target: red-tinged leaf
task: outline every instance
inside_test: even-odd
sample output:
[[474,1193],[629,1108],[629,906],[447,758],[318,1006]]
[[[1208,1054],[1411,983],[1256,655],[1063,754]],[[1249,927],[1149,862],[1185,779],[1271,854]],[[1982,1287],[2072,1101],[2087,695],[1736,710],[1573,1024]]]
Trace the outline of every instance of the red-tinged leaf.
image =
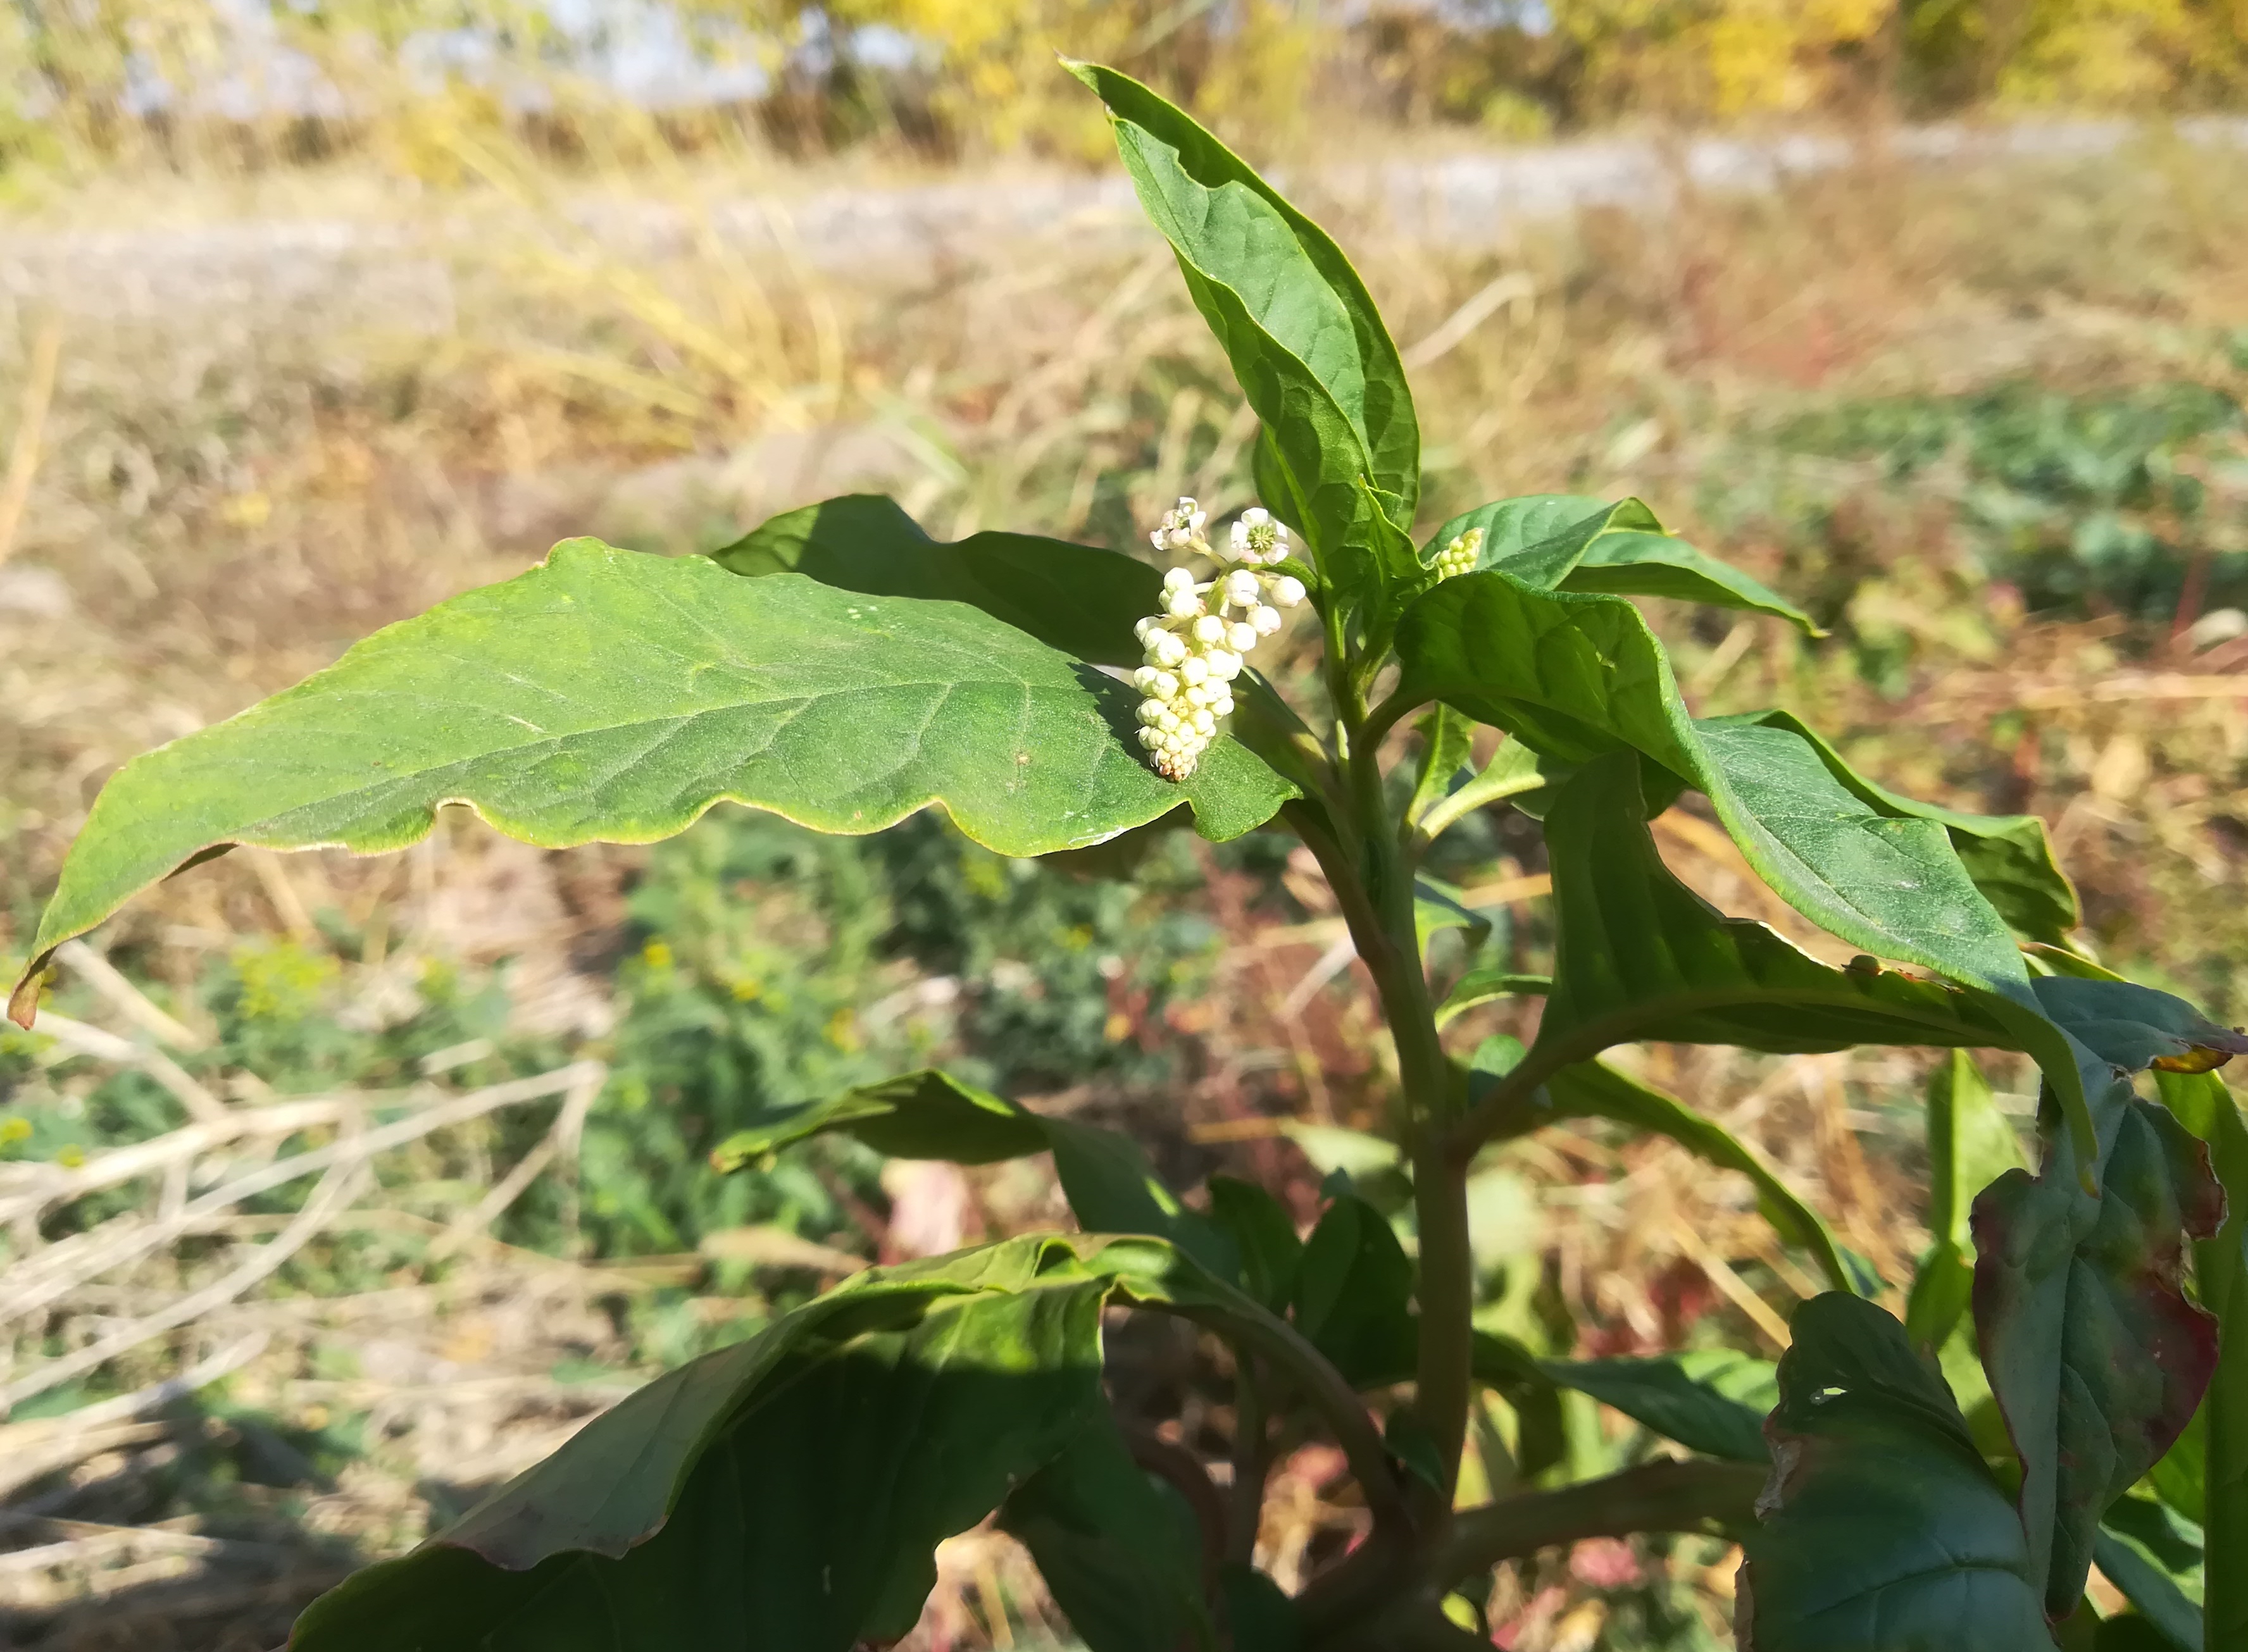
[[2055,1131],[2040,1177],[2017,1169],[1997,1180],[1976,1202],[1971,1223],[1977,1255],[1973,1307],[1984,1363],[2024,1470],[2019,1505],[2048,1614],[2058,1621],[2080,1601],[2102,1513],[2166,1453],[2191,1417],[2216,1367],[2217,1323],[2183,1295],[2184,1237],[2207,1238],[2224,1219],[2224,1201],[2203,1148],[2168,1114],[2117,1088],[2098,1104],[2100,1193],[2087,1193],[2068,1136]]

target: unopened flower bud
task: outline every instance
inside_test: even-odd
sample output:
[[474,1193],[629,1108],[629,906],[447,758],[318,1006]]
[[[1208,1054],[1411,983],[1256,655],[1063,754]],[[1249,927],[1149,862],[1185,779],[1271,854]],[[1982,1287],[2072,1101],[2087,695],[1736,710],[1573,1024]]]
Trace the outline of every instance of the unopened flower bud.
[[1306,595],[1306,589],[1301,581],[1292,576],[1283,576],[1274,582],[1271,590],[1272,598],[1281,608],[1292,608],[1300,604]]
[[1205,680],[1210,673],[1210,666],[1206,658],[1190,655],[1183,659],[1179,668],[1180,674],[1187,685],[1197,685]]
[[1210,676],[1221,681],[1229,681],[1237,676],[1243,663],[1239,655],[1223,649],[1213,649],[1205,657]]
[[1281,629],[1284,623],[1283,618],[1277,608],[1260,604],[1251,609],[1248,621],[1259,636],[1271,635]]
[[1207,646],[1221,644],[1226,639],[1227,629],[1226,623],[1216,616],[1204,614],[1194,622],[1193,633],[1196,641]]
[[1235,570],[1227,576],[1224,583],[1223,592],[1225,602],[1235,605],[1244,606],[1253,604],[1259,598],[1260,590],[1257,576],[1244,568]]
[[1188,656],[1188,650],[1183,641],[1175,634],[1169,631],[1158,631],[1150,638],[1148,645],[1150,663],[1168,667],[1177,667]]
[[1253,625],[1246,622],[1236,622],[1230,626],[1227,640],[1234,652],[1245,654],[1255,646],[1259,636]]
[[1191,571],[1182,566],[1174,566],[1166,571],[1163,580],[1163,588],[1167,592],[1192,588],[1196,583]]
[[1203,604],[1189,586],[1169,590],[1165,593],[1164,604],[1167,612],[1173,618],[1186,618],[1197,614]]

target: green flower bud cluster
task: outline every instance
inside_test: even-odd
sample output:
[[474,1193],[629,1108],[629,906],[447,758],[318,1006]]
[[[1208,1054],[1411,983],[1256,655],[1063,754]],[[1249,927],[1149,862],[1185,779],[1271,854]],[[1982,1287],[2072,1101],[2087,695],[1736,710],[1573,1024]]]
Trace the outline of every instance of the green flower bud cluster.
[[1292,554],[1287,529],[1260,507],[1250,509],[1231,526],[1229,557],[1219,557],[1205,536],[1206,514],[1193,498],[1182,498],[1150,536],[1156,549],[1171,553],[1199,553],[1222,563],[1212,580],[1198,583],[1188,567],[1174,566],[1164,576],[1162,612],[1137,622],[1144,663],[1133,679],[1145,698],[1138,710],[1139,739],[1158,772],[1176,782],[1189,777],[1215,734],[1217,720],[1233,711],[1232,686],[1251,649],[1283,625],[1282,610],[1301,604],[1307,593],[1299,578],[1271,570]]
[[1484,538],[1484,530],[1478,526],[1454,537],[1436,556],[1434,565],[1439,582],[1474,570],[1477,567]]

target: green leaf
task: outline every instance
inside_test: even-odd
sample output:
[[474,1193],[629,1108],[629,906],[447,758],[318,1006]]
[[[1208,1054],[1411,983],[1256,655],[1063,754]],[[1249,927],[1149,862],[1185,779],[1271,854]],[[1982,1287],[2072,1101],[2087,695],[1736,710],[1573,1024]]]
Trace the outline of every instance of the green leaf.
[[[675,834],[721,799],[763,807],[825,831],[865,833],[940,802],[970,836],[1007,855],[1027,855],[1089,844],[1189,804],[1205,834],[1230,838],[1267,820],[1292,789],[1237,742],[1221,737],[1185,786],[1155,775],[1134,741],[1134,691],[984,614],[956,604],[855,595],[792,574],[743,580],[705,558],[661,559],[579,539],[559,545],[543,566],[381,631],[291,691],[128,763],[105,788],[69,857],[33,945],[35,972],[58,943],[96,925],[142,888],[221,845],[396,850],[426,836],[439,805],[462,802],[507,834],[549,848],[593,841],[647,842]],[[28,986],[13,1007],[29,1016]]]
[[1091,1652],[1148,1652],[1154,1649],[1212,1649],[1217,1642],[1206,1605],[1201,1536],[1195,1515],[1176,1490],[1141,1469],[1112,1419],[1103,1415],[1087,1426],[1067,1447],[1008,1498],[1001,1512],[999,1526],[1024,1543],[1076,1635]]
[[1737,1045],[1773,1052],[1836,1051],[1865,1043],[2011,1045],[2011,1030],[1979,999],[1951,987],[1865,965],[1840,970],[1818,962],[1762,924],[1724,917],[1676,878],[1662,859],[1645,819],[1639,757],[1627,749],[1595,758],[1560,788],[1545,823],[1558,930],[1555,980],[1537,1043],[1594,1053],[1603,1043],[1645,1040]]
[[1362,283],[1334,242],[1193,119],[1138,82],[1106,67],[1073,62],[1068,65],[1107,105],[1121,157],[1148,215],[1173,247],[1191,297],[1225,351],[1246,397],[1271,437],[1259,458],[1280,473],[1281,496],[1265,502],[1303,529],[1333,595],[1377,625],[1388,613],[1391,585],[1419,577],[1419,565],[1403,528],[1413,517],[1420,482],[1419,438],[1411,398],[1395,348]]
[[863,1641],[892,1641],[910,1630],[934,1582],[936,1543],[978,1522],[1018,1483],[1053,1458],[1101,1411],[1100,1315],[1110,1286],[1050,1240],[1020,1240],[929,1265],[874,1273],[788,1316],[757,1338],[695,1361],[638,1392],[409,1556],[367,1568],[314,1602],[296,1624],[294,1652],[540,1649],[542,1652],[670,1652],[671,1648],[771,1642],[812,1652],[843,1652]]
[[1736,724],[1790,731],[1813,746],[1833,776],[1854,796],[1888,818],[1929,820],[1943,827],[1970,879],[2014,931],[2035,942],[2054,944],[2079,925],[2081,916],[2075,889],[2056,862],[2042,821],[2032,816],[1983,816],[1916,802],[1881,788],[1848,765],[1826,740],[1786,711],[1771,710],[1736,718],[1707,720],[1705,725]]
[[1731,1349],[1704,1349],[1655,1357],[1540,1362],[1538,1368],[1556,1384],[1586,1393],[1657,1433],[1692,1450],[1728,1460],[1762,1464],[1770,1458],[1762,1428],[1765,1416],[1778,1401],[1774,1365]]
[[1417,823],[1456,789],[1472,758],[1473,721],[1449,707],[1440,705],[1422,717],[1418,730],[1422,742],[1415,789],[1404,816],[1408,823]]
[[1502,741],[1484,769],[1429,807],[1418,819],[1422,836],[1431,841],[1463,816],[1493,802],[1512,800],[1517,807],[1535,818],[1542,818],[1552,788],[1573,772],[1573,766],[1543,757],[1511,737]]
[[1945,1342],[1966,1310],[1971,1288],[1973,1254],[1969,1215],[1972,1197],[2008,1170],[2027,1167],[2016,1127],[1997,1107],[1991,1087],[1971,1057],[1964,1049],[1954,1049],[1931,1076],[1927,1092],[1926,1135],[1930,1163],[1928,1229],[1935,1238],[1917,1266],[1904,1321],[1916,1347],[1933,1350]]
[[752,577],[794,571],[831,587],[870,596],[963,602],[1062,652],[1096,664],[1137,666],[1143,652],[1132,627],[1139,618],[1160,611],[1161,578],[1158,570],[1127,555],[1030,535],[987,530],[951,543],[933,539],[896,502],[883,495],[840,496],[774,517],[710,556],[730,572]]
[[[1407,610],[1396,637],[1403,672],[1395,698],[1408,705],[1436,698],[1504,729],[1546,756],[1577,763],[1630,747],[1708,796],[1726,829],[1763,879],[1806,917],[1872,955],[1917,965],[1979,992],[1981,1012],[2011,1031],[2007,1042],[2034,1055],[2058,1091],[2081,1152],[2091,1153],[2091,1099],[2112,1076],[2102,1059],[2048,1017],[2042,981],[2036,988],[2005,922],[1970,878],[1942,823],[1868,802],[1839,780],[1817,746],[1791,727],[1731,720],[1696,721],[1688,716],[1662,647],[1630,603],[1611,597],[1545,592],[1496,569],[1449,580]],[[2194,1035],[2215,1052],[2248,1048],[2248,1041],[2203,1023]]]
[[2205,1628],[2201,1601],[2204,1553],[2199,1533],[2187,1533],[2160,1504],[2126,1496],[2111,1509],[2094,1543],[2094,1559],[2101,1570],[2176,1652],[2203,1652]]
[[1486,1003],[1514,996],[1544,996],[1552,991],[1552,978],[1493,968],[1480,968],[1463,973],[1435,1011],[1436,1024],[1441,1027],[1468,1010]]
[[1844,1292],[1856,1289],[1856,1279],[1825,1222],[1745,1143],[1683,1102],[1595,1061],[1565,1068],[1550,1079],[1546,1089],[1552,1109],[1543,1118],[1599,1117],[1673,1141],[1708,1163],[1747,1175],[1756,1187],[1759,1212],[1783,1240],[1810,1252],[1830,1282]]
[[1059,1180],[1081,1226],[1090,1232],[1149,1234],[1168,1239],[1223,1279],[1238,1279],[1242,1264],[1230,1238],[1217,1222],[1185,1206],[1155,1173],[1138,1143],[1118,1133],[1068,1119],[1043,1116],[934,1069],[923,1069],[840,1093],[760,1122],[730,1137],[713,1152],[712,1164],[723,1171],[732,1171],[784,1147],[824,1134],[840,1131],[888,1156],[981,1164],[1051,1150]]
[[[2221,1352],[2196,1425],[2202,1449],[2195,1464],[2172,1465],[2172,1478],[2197,1480],[2197,1506],[2189,1511],[2202,1525],[2209,1553],[2229,1557],[2248,1553],[2248,1128],[2231,1092],[2215,1075],[2160,1073],[2155,1077],[2162,1100],[2190,1133],[2207,1146],[2212,1170],[2224,1191],[2228,1213],[2216,1234],[2195,1246],[2195,1278],[2202,1305],[2217,1317]],[[2204,1604],[2211,1649],[2248,1644],[2248,1567],[2229,1564],[2210,1567]]]
[[2053,1652],[2021,1523],[1977,1451],[1949,1389],[1915,1354],[1900,1323],[1874,1304],[1836,1292],[1806,1301],[1793,1317],[1793,1343],[1779,1365],[1779,1403],[1768,1425],[1775,1465],[1739,1578],[1735,1632],[1743,1652]]
[[1493,927],[1490,918],[1464,905],[1461,891],[1432,877],[1416,877],[1414,886],[1416,930],[1419,945],[1424,952],[1432,936],[1443,930],[1458,929],[1466,932],[1467,948],[1470,954],[1480,949]]
[[1784,618],[1813,637],[1825,634],[1808,616],[1752,578],[1669,533],[1648,508],[1635,497],[1611,503],[1580,495],[1543,495],[1500,501],[1456,517],[1441,527],[1421,553],[1424,563],[1461,536],[1479,529],[1484,533],[1477,569],[1500,568],[1541,589],[1666,597]]
[[1228,1176],[1212,1175],[1206,1183],[1212,1219],[1230,1236],[1242,1260],[1243,1288],[1265,1307],[1279,1313],[1292,1301],[1304,1247],[1291,1215],[1273,1195],[1258,1184]]
[[2217,1362],[2217,1324],[2182,1294],[2183,1232],[2204,1239],[2215,1233],[2224,1216],[2224,1191],[2208,1172],[2198,1145],[2167,1111],[2135,1099],[2121,1082],[2098,1103],[2097,1191],[2089,1191],[2071,1137],[2054,1135],[2040,1177],[2016,1169],[1998,1178],[1975,1202],[1970,1225],[1977,1255],[1973,1307],[1981,1355],[2023,1469],[2021,1517],[2049,1614],[2058,1621],[2080,1596],[2102,1513],[2165,1454],[2194,1414]]
[[1354,1387],[1394,1380],[1400,1350],[1415,1345],[1411,1307],[1413,1269],[1388,1220],[1367,1201],[1348,1195],[1333,1199],[1306,1242],[1295,1286],[1295,1321],[1299,1329]]

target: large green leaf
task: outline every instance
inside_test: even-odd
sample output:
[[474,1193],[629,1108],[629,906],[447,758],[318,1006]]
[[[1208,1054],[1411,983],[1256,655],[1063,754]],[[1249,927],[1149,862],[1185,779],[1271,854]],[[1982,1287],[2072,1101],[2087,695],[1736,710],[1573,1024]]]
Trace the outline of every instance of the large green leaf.
[[1538,1042],[1547,1048],[1643,1040],[1738,1045],[1773,1052],[1830,1051],[1867,1043],[2004,1045],[2014,1039],[1982,996],[1872,966],[1838,969],[1819,963],[1762,924],[1724,917],[1679,881],[1662,860],[1646,821],[1638,754],[1621,749],[1590,761],[1560,788],[1545,823],[1558,930],[1555,977]]
[[2224,1191],[2209,1173],[2200,1146],[2168,1111],[2135,1099],[2121,1082],[2095,1108],[2101,1151],[2091,1191],[2070,1136],[2054,1133],[2041,1176],[2011,1170],[1975,1200],[1971,1221],[1977,1260],[1973,1313],[1983,1360],[2023,1470],[2020,1515],[2048,1612],[2058,1621],[2080,1597],[2102,1513],[2166,1453],[2197,1409],[2218,1358],[2217,1324],[2181,1292],[2183,1234],[2209,1239],[2224,1219]]
[[1160,611],[1161,573],[1149,564],[1117,552],[1025,534],[986,530],[957,542],[934,541],[896,502],[884,495],[860,495],[838,497],[771,518],[735,543],[709,554],[730,572],[753,577],[795,571],[830,586],[866,595],[963,602],[1066,654],[1099,664],[1137,666],[1142,656],[1134,621]]
[[752,1341],[702,1357],[640,1391],[412,1554],[360,1572],[306,1609],[291,1636],[294,1652],[671,1652],[679,1647],[774,1644],[798,1652],[845,1652],[862,1642],[895,1640],[911,1628],[935,1580],[935,1544],[977,1522],[1068,1444],[1101,1411],[1100,1325],[1110,1284],[1052,1241],[1023,1240],[929,1265],[874,1273],[798,1311]]
[[1926,1137],[1929,1159],[1928,1229],[1934,1239],[1916,1267],[1904,1320],[1915,1346],[1931,1350],[1943,1347],[1966,1310],[1971,1288],[1973,1253],[1969,1218],[1972,1198],[2006,1171],[2027,1166],[2014,1124],[1998,1109],[1990,1082],[1965,1050],[1955,1048],[1931,1076],[1926,1096]]
[[1667,597],[1780,617],[1813,635],[1822,634],[1809,616],[1748,576],[1669,533],[1645,503],[1633,497],[1612,503],[1580,495],[1542,495],[1498,501],[1453,518],[1436,531],[1422,552],[1424,562],[1463,535],[1480,529],[1484,535],[1476,569],[1501,568],[1542,589]]
[[1777,1401],[1776,1370],[1771,1363],[1730,1349],[1702,1349],[1655,1357],[1539,1362],[1539,1369],[1556,1384],[1583,1392],[1689,1450],[1734,1461],[1761,1463],[1770,1459],[1761,1425]]
[[1107,106],[1121,154],[1147,214],[1172,246],[1192,297],[1224,349],[1244,393],[1271,437],[1261,455],[1278,472],[1281,495],[1264,502],[1305,530],[1332,593],[1376,625],[1387,614],[1390,586],[1418,578],[1421,569],[1402,526],[1411,522],[1419,488],[1419,438],[1411,399],[1395,348],[1362,283],[1334,242],[1196,122],[1140,83],[1104,66],[1069,65]]
[[830,1132],[846,1134],[888,1156],[981,1164],[1052,1150],[1058,1178],[1080,1225],[1090,1232],[1147,1233],[1168,1239],[1223,1278],[1238,1279],[1242,1263],[1232,1239],[1222,1225],[1185,1206],[1154,1171],[1142,1149],[1127,1137],[1074,1120],[1043,1116],[932,1068],[865,1085],[764,1119],[727,1138],[711,1155],[716,1167],[730,1171],[788,1145]]
[[1188,803],[1206,835],[1230,838],[1268,819],[1292,789],[1238,743],[1221,737],[1182,787],[1155,775],[1133,738],[1133,690],[987,615],[956,603],[860,596],[793,575],[739,579],[705,557],[657,558],[578,539],[558,546],[543,566],[381,631],[294,689],[130,762],[102,790],[34,940],[35,970],[58,944],[98,923],[146,885],[222,845],[392,850],[423,837],[439,805],[463,802],[507,834],[545,846],[663,838],[722,799],[752,804],[829,832],[868,833],[938,802],[971,837],[1006,854],[1028,855],[1093,843]]
[[1881,788],[1851,767],[1829,743],[1788,711],[1771,710],[1732,718],[1705,720],[1702,727],[1739,725],[1787,730],[1811,744],[1836,781],[1875,812],[1892,818],[1928,820],[1942,825],[1974,884],[2014,931],[2032,941],[2057,943],[2081,921],[2075,888],[2056,863],[2043,822],[2032,816],[1981,816],[1917,802]]
[[1779,1403],[1767,1426],[1775,1469],[1759,1507],[1765,1524],[1746,1543],[1736,1608],[1736,1635],[1743,1652],[2053,1652],[2021,1522],[1977,1451],[1950,1390],[1914,1353],[1901,1323],[1874,1304],[1839,1293],[1815,1297],[1795,1312],[1792,1345],[1779,1364]]
[[1096,1417],[1064,1451],[1009,1497],[1001,1512],[1000,1526],[1025,1544],[1077,1636],[1091,1652],[1210,1652],[1217,1644],[1207,1601],[1216,1567],[1206,1565],[1196,1514],[1174,1488],[1149,1475],[1135,1462],[1112,1418]]
[[[1807,918],[1873,955],[1917,965],[1978,991],[1981,1012],[2010,1031],[2009,1043],[2034,1055],[2060,1094],[2081,1150],[2090,1154],[2090,1100],[2111,1079],[2111,1062],[2049,1017],[2044,990],[2055,981],[2032,982],[2006,924],[1971,879],[1942,822],[1868,801],[1839,780],[1818,747],[1792,727],[1766,721],[1696,721],[1689,716],[1661,646],[1631,603],[1614,597],[1547,592],[1498,569],[1450,579],[1407,610],[1396,638],[1404,669],[1395,698],[1405,706],[1440,698],[1552,757],[1577,764],[1627,747],[1704,793],[1758,875]],[[2248,1041],[2194,1018],[2216,1060]]]
[[[2224,1557],[2248,1556],[2248,1130],[2232,1094],[2214,1075],[2157,1074],[2161,1097],[2183,1125],[2209,1149],[2211,1168],[2224,1188],[2228,1210],[2218,1232],[2195,1246],[2195,1275],[2201,1302],[2219,1321],[2220,1353],[2195,1430],[2201,1439],[2197,1507],[2190,1512],[2203,1526],[2207,1553]],[[2248,1565],[2231,1563],[2209,1567],[2204,1607],[2210,1649],[2248,1644]]]
[[1637,1132],[1667,1137],[1709,1163],[1748,1176],[1756,1190],[1759,1212],[1782,1239],[1810,1252],[1832,1285],[1843,1291],[1856,1288],[1853,1273],[1826,1223],[1747,1144],[1683,1102],[1597,1061],[1565,1067],[1549,1079],[1545,1089],[1552,1105],[1540,1122],[1574,1117],[1597,1117],[1621,1123]]

